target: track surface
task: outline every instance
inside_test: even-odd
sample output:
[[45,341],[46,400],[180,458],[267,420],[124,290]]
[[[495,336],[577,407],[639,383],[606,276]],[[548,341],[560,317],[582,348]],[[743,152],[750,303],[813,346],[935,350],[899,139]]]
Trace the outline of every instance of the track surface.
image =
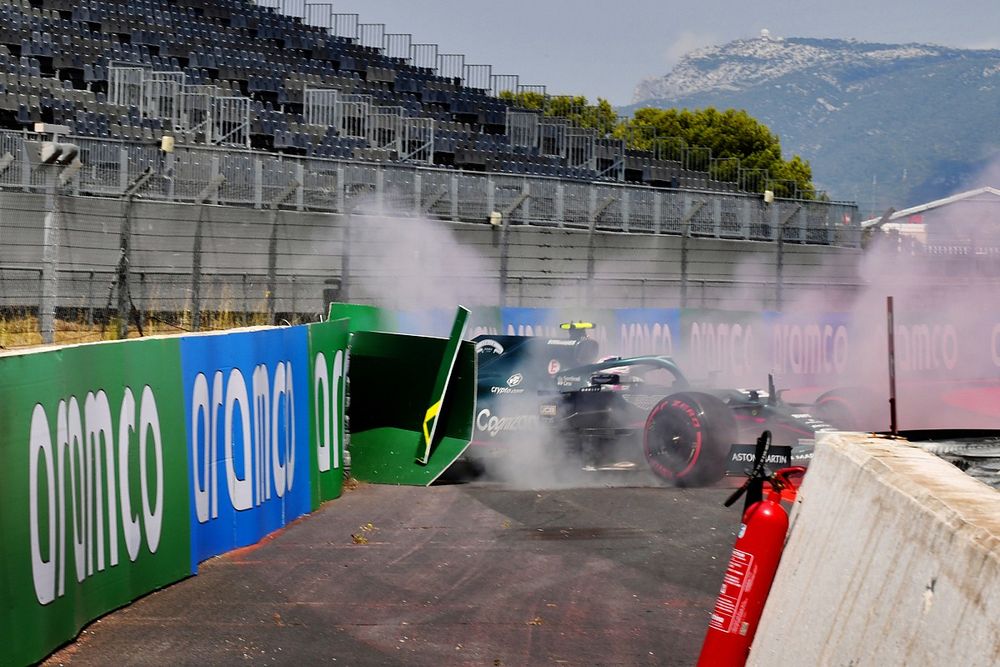
[[199,575],[148,596],[94,623],[46,663],[76,665],[340,664],[349,665],[689,665],[695,662],[738,523],[738,510],[721,508],[729,489],[585,488],[539,491],[512,490],[496,483],[478,481],[423,488],[360,485],[257,545],[202,563]]

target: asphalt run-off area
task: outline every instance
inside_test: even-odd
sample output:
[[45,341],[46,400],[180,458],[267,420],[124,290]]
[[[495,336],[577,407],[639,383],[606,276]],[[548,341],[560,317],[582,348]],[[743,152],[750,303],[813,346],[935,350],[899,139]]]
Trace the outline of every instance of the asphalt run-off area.
[[481,479],[426,488],[349,484],[341,497],[255,545],[206,561],[198,575],[153,593],[86,626],[77,639],[49,657],[45,665],[208,665],[231,664],[461,665],[691,665],[696,660],[739,521],[739,506],[722,507],[731,488],[678,489],[659,486],[601,486],[547,490],[518,490],[496,482]]

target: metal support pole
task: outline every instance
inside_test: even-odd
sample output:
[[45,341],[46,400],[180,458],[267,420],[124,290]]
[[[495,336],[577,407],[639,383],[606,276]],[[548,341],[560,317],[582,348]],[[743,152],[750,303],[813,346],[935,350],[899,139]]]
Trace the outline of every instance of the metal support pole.
[[459,194],[458,179],[458,174],[451,174],[450,185],[450,210],[451,220],[456,221],[459,219],[459,203],[458,198]]
[[486,176],[486,212],[488,218],[496,209],[495,199],[496,193],[496,186],[495,182],[491,176]]
[[129,289],[131,226],[131,197],[127,197],[124,203],[123,217],[120,232],[120,254],[116,278],[118,289],[117,311],[118,317],[117,337],[119,340],[127,338],[130,308],[130,296]]
[[336,177],[337,189],[335,201],[336,211],[342,214],[346,214],[346,169],[342,163],[338,163],[336,170]]
[[628,189],[623,187],[621,190],[621,201],[622,227],[623,231],[627,233],[631,231],[631,216],[630,197],[631,191]]
[[889,383],[890,397],[889,396],[890,412],[890,433],[894,436],[898,435],[897,408],[895,360],[894,323],[894,305],[892,296],[887,296],[887,325],[888,347]]
[[531,208],[531,182],[525,177],[522,187],[522,194],[523,198],[522,209],[521,208],[524,221],[524,224],[531,224],[532,217]]
[[556,185],[555,208],[555,216],[558,228],[563,228],[565,225],[565,184],[559,181]]
[[385,167],[380,165],[376,168],[375,177],[375,186],[376,210],[379,215],[383,215],[385,210]]
[[509,223],[508,216],[504,216],[501,223],[500,232],[500,240],[499,269],[500,273],[499,288],[499,303],[501,307],[506,307],[507,288],[507,284],[509,276]]
[[688,241],[691,235],[690,228],[692,220],[706,203],[704,200],[691,202],[690,209],[681,221],[681,307],[687,307],[688,289],[688,265],[689,261],[688,254]]
[[218,189],[225,180],[225,177],[218,173],[219,162],[218,158],[213,158],[212,166],[213,178],[200,193],[196,201],[199,206],[199,213],[195,231],[195,236],[193,244],[192,269],[192,330],[199,331],[201,323],[201,308],[202,254],[204,215],[207,208],[206,201],[217,196]]
[[253,166],[254,186],[253,205],[255,209],[261,209],[263,205],[263,160],[259,157],[254,160]]
[[662,199],[663,193],[657,191],[653,193],[653,229],[656,234],[661,234],[663,230],[662,209]]
[[201,272],[203,223],[206,207],[205,203],[200,203],[198,219],[196,225],[192,253],[192,331],[199,331],[201,322]]
[[352,232],[353,221],[349,215],[342,216],[343,230],[343,236],[341,258],[341,275],[340,300],[343,302],[349,302],[349,295],[351,278]]
[[784,240],[786,224],[792,220],[802,207],[799,203],[785,219],[780,221],[777,228],[776,250],[777,254],[776,267],[775,306],[777,310],[781,310],[783,303],[783,274]]
[[415,216],[420,217],[422,214],[422,198],[423,179],[420,171],[416,170],[414,174],[414,203],[413,212]]
[[56,304],[58,289],[57,269],[59,253],[58,243],[59,213],[57,185],[58,179],[58,168],[53,165],[46,168],[46,211],[43,224],[42,285],[39,315],[40,331],[43,344],[54,344]]
[[277,267],[277,257],[278,233],[280,218],[280,205],[294,194],[301,195],[301,181],[293,180],[284,189],[269,205],[271,212],[271,233],[269,242],[268,261],[268,273],[266,295],[268,321],[273,324],[277,324],[276,315]]

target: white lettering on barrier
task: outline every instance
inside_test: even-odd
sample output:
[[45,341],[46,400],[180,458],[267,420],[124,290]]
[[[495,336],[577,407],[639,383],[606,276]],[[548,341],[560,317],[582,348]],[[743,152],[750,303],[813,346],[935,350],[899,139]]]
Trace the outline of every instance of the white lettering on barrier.
[[[251,468],[253,460],[250,421],[250,407],[245,379],[238,368],[234,368],[230,373],[225,392],[224,435],[223,447],[227,486],[230,502],[233,508],[238,511],[250,509],[253,505],[253,473]],[[234,455],[234,416],[237,404],[240,408],[240,426],[243,439],[243,479],[237,476]]]
[[[116,444],[108,398],[103,390],[86,394],[82,419],[79,402],[75,396],[60,401],[56,410],[56,440],[54,449],[46,410],[42,404],[36,404],[32,412],[29,434],[29,528],[33,585],[38,602],[44,606],[65,594],[67,532],[73,532],[73,565],[78,584],[98,572],[119,565],[118,530],[120,520],[130,562],[138,557],[142,540],[138,517],[133,515],[129,457],[135,425],[135,399],[130,387],[124,387]],[[138,453],[143,525],[149,553],[157,552],[161,534],[164,496],[162,445],[155,393],[145,385],[140,400]],[[149,505],[149,463],[155,466],[155,499]],[[44,517],[39,514],[40,481],[44,483],[47,513]],[[47,553],[42,554],[41,537],[47,526]],[[150,432],[153,444],[153,460],[147,455]],[[104,530],[105,515],[107,520],[107,539]],[[72,510],[67,518],[67,503]]]
[[344,351],[338,350],[334,358],[332,373],[328,367],[325,353],[319,352],[316,356],[314,367],[314,386],[318,464],[318,470],[323,473],[340,467],[341,432],[338,426],[341,412],[341,393],[340,388],[344,373]]
[[[138,555],[141,544],[141,534],[139,516],[133,513],[129,491],[127,475],[119,474],[119,493],[121,505],[121,515],[123,534],[130,561],[134,561]],[[131,438],[131,433],[136,430],[136,411],[135,400],[130,388],[126,387],[122,402],[119,424],[118,471],[128,470]]]
[[673,355],[672,333],[668,323],[655,323],[651,325],[644,323],[623,323],[620,328],[620,347],[622,356],[634,356],[638,354],[658,354]]
[[740,324],[701,322],[694,322],[691,326],[690,334],[691,344],[691,353],[696,364],[704,371],[716,371],[731,372],[738,375],[749,371],[752,350],[753,330],[751,325],[744,327]]
[[956,330],[952,324],[939,325],[916,324],[912,325],[899,325],[895,326],[896,354],[900,369],[910,371],[920,371],[944,369],[954,370],[958,362],[958,343]]
[[844,372],[848,363],[849,343],[847,328],[843,325],[817,324],[798,325],[780,324],[773,328],[772,347],[775,371],[781,373],[789,372],[796,375],[805,374],[840,374]]
[[[32,573],[35,592],[38,602],[43,605],[50,603],[55,599],[55,577],[57,561],[53,552],[56,547],[56,490],[54,479],[52,443],[44,408],[38,403],[33,410],[30,430],[29,451],[29,470],[31,490],[29,497],[29,515]],[[46,559],[41,552],[40,535],[41,527],[37,487],[39,457],[44,457],[44,462],[47,484],[47,498],[48,552]]]
[[[195,378],[192,390],[191,419],[192,444],[191,448],[196,516],[201,524],[218,517],[218,482],[214,472],[218,462],[218,424],[222,420],[223,430],[222,455],[225,461],[226,483],[230,505],[237,511],[248,510],[271,499],[273,491],[280,498],[294,487],[295,469],[295,417],[292,363],[285,361],[276,363],[272,379],[265,364],[254,367],[249,390],[241,370],[233,368],[226,379],[222,371],[215,371],[211,391],[206,376],[200,372]],[[238,472],[234,455],[237,430],[242,437],[242,478]]]
[[[158,411],[151,389],[148,385],[144,387],[140,405],[139,436],[141,504],[143,512],[143,524],[147,537],[148,547],[154,554],[158,546],[162,528],[164,495],[163,464],[163,452]],[[150,432],[152,436],[156,466],[156,495],[153,506],[148,505],[149,496],[147,462],[149,458],[147,448]]]

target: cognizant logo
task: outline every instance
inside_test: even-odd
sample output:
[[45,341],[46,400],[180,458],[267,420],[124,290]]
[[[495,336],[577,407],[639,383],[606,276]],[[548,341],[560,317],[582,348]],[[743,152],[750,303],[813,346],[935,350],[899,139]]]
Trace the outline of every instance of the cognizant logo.
[[[77,583],[120,562],[119,528],[123,535],[129,560],[136,561],[144,541],[149,553],[156,553],[160,542],[164,508],[163,451],[159,418],[154,391],[148,386],[143,386],[138,405],[130,387],[125,386],[116,430],[113,423],[108,395],[102,390],[85,394],[82,412],[76,395],[59,401],[53,415],[40,403],[33,408],[29,436],[29,521],[32,576],[37,601],[44,606],[65,594],[67,563],[71,563]],[[133,467],[129,462],[138,460],[139,498],[131,497]],[[44,479],[44,492],[38,485]]]

